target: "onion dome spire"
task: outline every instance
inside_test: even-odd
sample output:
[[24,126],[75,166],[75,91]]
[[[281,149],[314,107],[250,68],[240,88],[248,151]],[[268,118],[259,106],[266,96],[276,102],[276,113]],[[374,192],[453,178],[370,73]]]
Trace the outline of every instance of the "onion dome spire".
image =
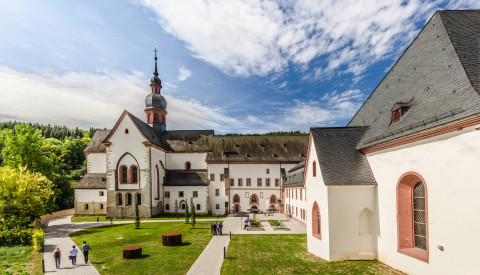
[[157,76],[159,75],[157,69],[157,54],[158,50],[156,45],[154,51],[155,53],[155,66],[154,77],[151,78],[151,84],[157,84],[161,86],[161,81],[159,77]]

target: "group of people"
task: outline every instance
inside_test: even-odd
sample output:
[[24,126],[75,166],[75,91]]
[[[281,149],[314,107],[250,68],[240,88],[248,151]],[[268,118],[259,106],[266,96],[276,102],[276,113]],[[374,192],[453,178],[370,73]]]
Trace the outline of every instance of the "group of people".
[[[79,251],[78,250],[75,245],[73,245],[69,252],[69,259],[72,261],[72,265],[75,266],[77,265],[76,262],[77,255]],[[88,262],[88,255],[91,250],[92,250],[90,246],[85,242],[87,241],[83,241],[83,245],[81,247],[82,252],[83,252],[85,264],[89,263]],[[61,256],[61,251],[59,247],[56,247],[53,254],[55,261],[56,268],[60,268]]]
[[221,235],[223,234],[222,229],[223,231],[223,223],[219,222],[212,223],[214,222],[210,221],[211,231],[211,235]]
[[250,223],[250,219],[248,216],[245,220],[244,225],[244,230],[248,230],[248,228],[249,228],[251,224]]

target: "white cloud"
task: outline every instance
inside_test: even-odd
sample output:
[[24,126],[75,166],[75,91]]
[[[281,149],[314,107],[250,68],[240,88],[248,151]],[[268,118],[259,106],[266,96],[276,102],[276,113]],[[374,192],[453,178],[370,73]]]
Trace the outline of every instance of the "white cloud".
[[191,71],[182,66],[179,70],[178,77],[178,78],[180,81],[184,81],[185,80],[191,76]]
[[[409,1],[399,0],[382,1],[372,0],[335,0],[287,1],[237,0],[202,0],[194,1],[142,0],[143,4],[156,13],[161,24],[165,30],[184,42],[196,57],[212,64],[227,74],[244,76],[257,75],[261,76],[282,71],[290,63],[303,67],[318,57],[324,57],[326,62],[311,77],[318,78],[333,71],[348,72],[357,76],[361,74],[372,64],[392,54],[399,54],[418,31],[417,23],[426,20],[443,1],[413,0]],[[461,0],[464,5],[473,5],[473,0]]]
[[[111,72],[107,75],[98,75],[86,73],[70,73],[59,75],[51,73],[37,74],[22,73],[5,67],[0,67],[0,121],[6,121],[13,120],[46,124],[66,125],[70,127],[78,127],[86,129],[90,127],[112,128],[122,111],[126,109],[143,120],[144,116],[144,98],[150,92],[148,78],[139,73],[127,74],[119,74]],[[221,109],[205,106],[195,101],[176,98],[172,96],[166,96],[169,113],[167,119],[169,129],[210,129],[230,131],[239,124],[236,120],[225,115]],[[167,85],[167,89],[176,87]]]
[[[61,75],[52,73],[36,74],[23,73],[4,67],[0,67],[0,117],[0,121],[8,121],[12,120],[79,127],[86,129],[90,127],[112,128],[122,111],[126,109],[141,119],[144,120],[144,98],[150,92],[147,77],[140,73],[122,74],[112,72],[100,75],[85,73],[69,73]],[[349,119],[356,111],[363,100],[363,94],[358,90],[350,90],[340,93],[334,92],[327,95],[318,101],[305,101],[295,100],[289,105],[272,102],[270,113],[262,115],[245,114],[238,117],[233,117],[220,107],[207,106],[196,100],[179,98],[172,96],[175,86],[165,85],[162,94],[166,97],[168,105],[167,128],[171,130],[178,129],[212,129],[219,133],[255,133],[297,130],[308,131],[309,127],[334,125],[345,119]]]

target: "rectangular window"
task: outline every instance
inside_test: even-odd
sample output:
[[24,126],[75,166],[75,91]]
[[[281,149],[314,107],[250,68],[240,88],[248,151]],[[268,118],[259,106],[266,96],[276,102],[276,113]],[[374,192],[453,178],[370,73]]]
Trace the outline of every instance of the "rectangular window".
[[238,180],[238,186],[243,186],[243,180],[244,179],[240,178]]
[[196,206],[196,210],[201,210],[201,208],[200,204],[197,204]]
[[210,181],[215,181],[215,174],[211,173],[213,174],[210,174]]
[[263,192],[260,192],[260,198],[263,198]]
[[194,198],[198,198],[198,191],[193,191],[193,196]]
[[246,198],[249,198],[249,192],[246,192],[245,195]]
[[234,179],[229,179],[230,183],[230,186],[234,186]]
[[104,196],[104,191],[99,191],[99,196]]
[[179,191],[178,194],[179,197],[184,197],[184,192],[183,191]]
[[219,189],[215,189],[215,196],[219,196]]
[[252,179],[248,178],[246,180],[246,186],[251,186],[251,180]]
[[257,178],[257,186],[262,186],[262,178]]
[[270,178],[266,178],[265,183],[267,187],[270,187]]
[[270,174],[270,169],[267,168],[266,170],[266,174]]
[[277,177],[275,180],[275,186],[278,187],[280,186],[280,181]]
[[224,181],[224,174],[220,174],[220,181]]
[[216,208],[217,210],[220,209],[220,205],[218,204],[216,204]]
[[165,206],[165,210],[167,210],[168,212],[169,208],[169,204],[166,204]]
[[167,198],[170,198],[170,192],[169,191],[165,191],[164,195],[166,199]]

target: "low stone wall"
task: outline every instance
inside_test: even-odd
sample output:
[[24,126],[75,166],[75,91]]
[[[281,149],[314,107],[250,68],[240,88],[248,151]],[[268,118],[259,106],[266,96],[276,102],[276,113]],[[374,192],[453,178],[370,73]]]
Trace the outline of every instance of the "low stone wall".
[[50,214],[41,216],[40,219],[40,224],[42,224],[43,225],[47,220],[55,218],[67,216],[74,215],[75,210],[73,207],[72,209],[68,209],[55,212],[54,212]]
[[107,215],[106,214],[106,203],[102,202],[76,202],[75,205],[75,216],[79,215],[84,216]]

